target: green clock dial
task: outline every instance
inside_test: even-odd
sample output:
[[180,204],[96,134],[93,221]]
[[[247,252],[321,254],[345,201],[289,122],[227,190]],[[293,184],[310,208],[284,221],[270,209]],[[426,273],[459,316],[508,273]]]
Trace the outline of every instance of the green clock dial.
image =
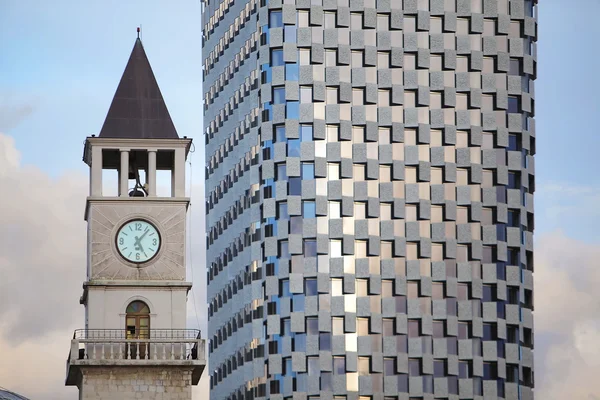
[[151,223],[146,220],[140,219],[137,219],[126,222],[118,231],[116,237],[116,247],[119,254],[127,261],[140,264],[145,263],[153,259],[157,254],[161,245],[161,238],[158,229]]

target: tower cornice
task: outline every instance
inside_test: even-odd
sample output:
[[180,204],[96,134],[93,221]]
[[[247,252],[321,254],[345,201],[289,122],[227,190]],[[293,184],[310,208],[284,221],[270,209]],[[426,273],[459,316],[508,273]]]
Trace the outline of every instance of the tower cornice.
[[189,153],[193,139],[185,137],[184,138],[162,139],[150,138],[152,139],[113,138],[109,138],[90,136],[86,138],[84,149],[83,160],[86,164],[91,165],[91,146],[100,146],[104,148],[125,149],[136,150],[134,149],[146,150],[150,149],[161,150],[161,149],[170,150],[177,148],[185,148],[185,156],[187,157]]
[[88,221],[90,207],[93,203],[100,204],[136,204],[136,202],[141,205],[155,204],[166,205],[172,205],[185,204],[186,212],[191,202],[189,197],[154,197],[150,198],[146,197],[123,197],[117,196],[111,197],[89,196],[86,200],[86,205],[84,213],[84,219]]

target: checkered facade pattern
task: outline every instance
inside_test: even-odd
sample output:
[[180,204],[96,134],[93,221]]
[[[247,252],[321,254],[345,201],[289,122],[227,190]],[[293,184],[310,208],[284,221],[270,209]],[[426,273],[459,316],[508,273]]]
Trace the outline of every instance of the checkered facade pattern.
[[537,5],[531,0],[203,0],[204,121],[206,160],[206,210],[210,388],[212,400],[291,399],[298,400],[533,399],[533,211],[535,138],[533,82],[536,74]]

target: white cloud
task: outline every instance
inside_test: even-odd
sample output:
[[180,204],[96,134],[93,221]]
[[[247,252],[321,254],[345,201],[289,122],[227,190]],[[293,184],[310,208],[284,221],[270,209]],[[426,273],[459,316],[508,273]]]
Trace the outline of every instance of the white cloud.
[[536,397],[546,400],[579,399],[595,399],[594,395],[600,394],[600,382],[596,379],[600,372],[600,290],[600,245],[587,244],[570,238],[560,231],[540,236],[536,244],[536,260],[534,277],[535,321],[536,348],[534,352],[536,361]]
[[576,324],[573,330],[574,342],[575,347],[581,355],[583,360],[586,365],[597,368],[600,367],[600,322],[597,318],[596,320],[581,321]]
[[0,130],[5,131],[9,131],[15,127],[23,120],[33,113],[34,109],[32,105],[28,104],[16,105],[10,105],[0,104]]
[[0,268],[2,275],[0,282],[0,325],[3,337],[16,344],[44,333],[50,333],[65,326],[83,313],[77,303],[85,270],[85,225],[83,219],[84,202],[86,190],[85,177],[78,175],[64,175],[55,180],[37,168],[18,165],[19,157],[12,140],[0,135],[0,152],[9,156],[0,160],[0,189],[1,195],[0,222]]
[[5,340],[0,339],[0,351],[2,362],[0,362],[0,386],[26,396],[33,400],[74,400],[78,398],[78,391],[76,387],[68,387],[64,385],[66,363],[73,327],[66,327],[48,335],[41,335],[35,338],[24,341],[17,345],[12,344]]
[[69,341],[74,328],[83,323],[83,309],[78,302],[85,273],[85,225],[83,213],[87,188],[85,176],[74,174],[66,174],[55,180],[37,168],[19,165],[20,155],[15,148],[13,139],[0,133],[0,352],[2,359],[0,366],[0,385],[25,393],[39,399],[68,398],[72,390],[60,388],[64,383],[65,362],[69,349]]
[[4,176],[18,169],[20,161],[20,153],[16,150],[15,146],[15,142],[13,138],[8,136],[3,136],[3,138],[0,142],[0,176]]

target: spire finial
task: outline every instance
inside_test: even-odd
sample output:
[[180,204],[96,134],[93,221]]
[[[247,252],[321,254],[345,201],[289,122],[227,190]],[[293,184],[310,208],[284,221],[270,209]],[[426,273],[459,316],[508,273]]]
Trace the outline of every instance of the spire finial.
[[140,35],[141,29],[140,27],[137,27],[137,38],[140,39]]

